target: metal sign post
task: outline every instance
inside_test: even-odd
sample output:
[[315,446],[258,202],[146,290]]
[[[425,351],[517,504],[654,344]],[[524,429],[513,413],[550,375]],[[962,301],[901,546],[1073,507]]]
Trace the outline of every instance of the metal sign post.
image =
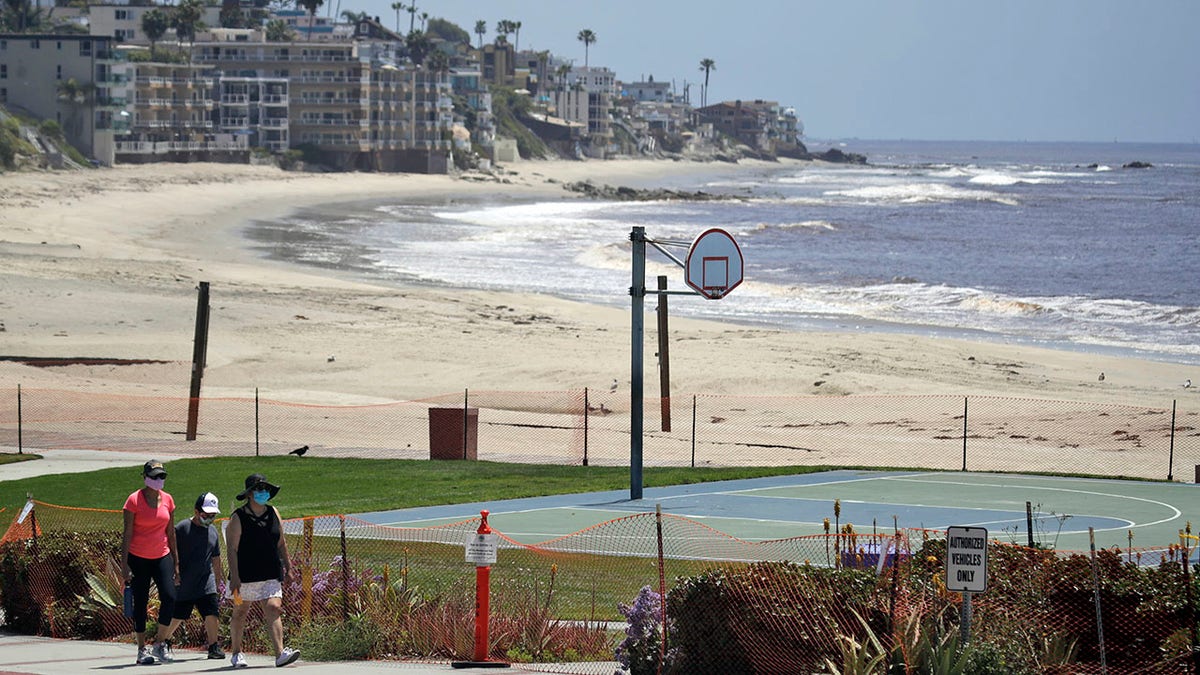
[[971,604],[972,594],[986,592],[987,576],[988,541],[986,528],[952,526],[947,529],[946,549],[946,590],[961,592],[962,596],[961,623],[961,641],[964,646],[969,643],[972,608]]
[[[630,500],[639,500],[643,497],[644,369],[644,301],[647,291],[645,282],[646,244],[651,245],[685,270],[685,281],[694,291],[657,290],[658,296],[677,295],[696,295],[715,300],[721,299],[743,282],[743,259],[739,248],[732,236],[720,229],[707,230],[691,242],[648,239],[642,226],[633,226],[630,236],[632,247],[632,280],[629,292],[632,302],[631,333],[631,367],[630,410],[631,439],[630,456]],[[687,261],[682,261],[667,251],[664,246],[689,247]]]

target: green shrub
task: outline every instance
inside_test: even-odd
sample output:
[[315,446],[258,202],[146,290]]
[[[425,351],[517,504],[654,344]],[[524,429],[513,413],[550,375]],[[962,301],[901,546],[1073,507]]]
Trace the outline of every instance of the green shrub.
[[40,122],[38,126],[39,132],[45,136],[56,139],[64,139],[62,128],[57,121],[50,119],[45,119]]
[[107,532],[74,533],[68,532],[44,533],[35,540],[7,542],[0,550],[0,606],[4,611],[6,627],[15,632],[50,635],[60,638],[106,638],[127,632],[132,628],[126,619],[88,610],[80,600],[92,594],[86,579],[104,573],[106,561],[116,559],[120,551],[120,534]]
[[353,615],[345,622],[314,621],[292,630],[289,642],[297,646],[307,659],[315,661],[342,661],[367,659],[377,655],[384,638],[380,627],[364,615]]

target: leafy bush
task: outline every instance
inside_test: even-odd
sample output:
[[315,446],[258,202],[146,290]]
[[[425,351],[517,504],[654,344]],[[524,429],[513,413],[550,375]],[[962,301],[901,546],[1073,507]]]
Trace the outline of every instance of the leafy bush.
[[341,661],[367,659],[378,655],[380,645],[385,641],[381,628],[365,615],[357,614],[352,616],[346,621],[316,621],[302,625],[292,631],[290,642],[299,648],[310,661]]
[[886,634],[887,616],[876,607],[874,599],[886,596],[876,590],[877,577],[871,572],[860,570],[839,570],[782,562],[750,564],[739,568],[715,569],[694,577],[679,580],[668,596],[668,615],[673,623],[671,645],[679,650],[678,666],[682,672],[752,672],[770,669],[759,662],[768,658],[771,668],[785,663],[798,672],[814,672],[823,667],[824,659],[836,657],[840,654],[836,636],[853,634],[858,624],[852,613],[866,617],[872,628]]
[[14,541],[4,544],[0,552],[0,605],[3,609],[6,627],[17,632],[32,634],[45,634],[60,638],[108,638],[130,631],[132,627],[127,620],[98,611],[79,600],[93,595],[87,579],[102,573],[106,569],[106,561],[116,560],[120,551],[120,534],[105,532],[76,533],[71,532],[48,532],[30,540]]
[[45,136],[56,139],[63,139],[64,137],[62,129],[56,120],[46,119],[40,122],[38,126],[38,131]]

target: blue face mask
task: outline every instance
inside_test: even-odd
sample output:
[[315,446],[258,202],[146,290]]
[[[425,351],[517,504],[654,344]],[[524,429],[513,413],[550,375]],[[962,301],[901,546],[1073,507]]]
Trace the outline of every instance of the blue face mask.
[[266,505],[270,498],[270,491],[266,490],[262,490],[260,491],[254,491],[252,495],[255,502],[260,505]]

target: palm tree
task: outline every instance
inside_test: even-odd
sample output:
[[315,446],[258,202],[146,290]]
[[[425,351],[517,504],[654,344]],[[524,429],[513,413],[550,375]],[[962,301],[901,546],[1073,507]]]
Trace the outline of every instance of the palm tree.
[[406,44],[411,61],[416,65],[421,65],[433,49],[433,43],[425,33],[413,30],[407,37]]
[[537,52],[537,63],[538,61],[537,77],[539,94],[544,94],[548,74],[547,71],[547,65],[550,57],[550,53],[547,49]]
[[167,13],[160,9],[156,8],[143,13],[141,21],[141,27],[144,34],[151,44],[150,52],[152,61],[155,50],[157,41],[163,37],[171,24],[171,20]]
[[173,18],[174,25],[177,37],[180,41],[187,39],[190,43],[194,43],[196,32],[205,27],[202,20],[204,6],[201,0],[181,0],[175,8]]
[[407,6],[407,10],[410,14],[410,34],[415,28],[415,21],[417,10],[417,6],[414,1],[411,5]]
[[0,17],[0,30],[11,30],[16,32],[39,31],[43,19],[41,7],[36,7],[28,0],[4,0],[3,4],[8,11],[6,16]]
[[345,19],[347,23],[356,24],[361,21],[371,19],[370,15],[366,11],[356,12],[352,10],[345,10],[341,12],[341,16]]
[[269,20],[265,27],[265,37],[268,42],[281,42],[294,40],[295,36],[284,20],[281,19]]
[[421,12],[421,19],[422,23],[421,28],[421,32],[425,32],[427,20],[431,17],[427,12]]
[[571,71],[571,66],[568,64],[561,64],[556,70],[556,84],[559,91],[565,91],[565,84],[568,76]]
[[497,22],[496,31],[498,35],[497,38],[497,44],[507,42],[507,35],[513,32],[513,22],[507,19]]
[[406,7],[405,3],[399,2],[392,2],[391,7],[396,13],[396,31],[399,32],[400,30],[400,14]]
[[703,71],[705,76],[704,85],[701,95],[701,103],[702,107],[707,107],[707,97],[710,71],[715,70],[716,69],[714,60],[710,58],[705,58],[700,61],[699,69]]
[[311,40],[316,11],[324,4],[324,0],[296,0],[297,6],[307,10],[310,16],[310,23],[307,38]]
[[510,22],[515,36],[514,39],[514,50],[519,52],[519,33],[522,26],[522,22],[518,21]]
[[577,34],[577,39],[585,44],[585,68],[589,67],[589,62],[588,58],[589,54],[589,47],[597,41],[597,36],[591,29],[583,29]]
[[478,48],[482,51],[483,39],[487,31],[487,22],[481,19],[476,21],[474,31],[477,35],[479,40],[479,44]]
[[444,52],[440,50],[433,50],[424,61],[426,68],[434,72],[441,73],[447,72],[450,67],[450,63],[449,56]]

